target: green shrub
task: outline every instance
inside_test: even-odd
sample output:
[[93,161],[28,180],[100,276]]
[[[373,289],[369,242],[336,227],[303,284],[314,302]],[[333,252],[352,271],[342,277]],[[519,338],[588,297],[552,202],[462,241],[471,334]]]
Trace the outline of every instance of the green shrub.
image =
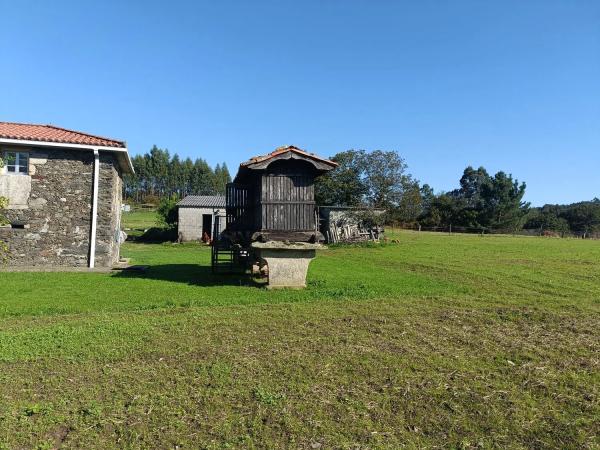
[[170,227],[176,225],[178,220],[178,215],[177,204],[179,200],[178,196],[173,195],[173,196],[161,199],[160,203],[157,209],[158,215],[158,224],[166,227]]
[[173,242],[177,240],[177,226],[170,226],[165,228],[159,227],[153,227],[147,230],[140,236],[133,239],[140,242],[165,242],[169,241]]

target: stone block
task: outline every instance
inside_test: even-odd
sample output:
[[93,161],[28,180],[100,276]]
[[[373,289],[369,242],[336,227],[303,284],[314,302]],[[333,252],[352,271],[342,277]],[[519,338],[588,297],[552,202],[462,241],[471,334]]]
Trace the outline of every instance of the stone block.
[[268,283],[267,287],[270,289],[285,288],[301,289],[306,287],[306,278],[308,269],[310,262],[316,255],[316,249],[326,248],[320,244],[300,243],[287,243],[276,241],[270,241],[265,243],[254,242],[250,245],[254,250],[256,254],[261,260],[265,261],[268,267]]
[[8,209],[22,209],[27,208],[32,188],[32,180],[30,176],[24,175],[15,175],[8,174],[4,175],[0,175],[0,197],[4,197],[8,199],[9,202]]

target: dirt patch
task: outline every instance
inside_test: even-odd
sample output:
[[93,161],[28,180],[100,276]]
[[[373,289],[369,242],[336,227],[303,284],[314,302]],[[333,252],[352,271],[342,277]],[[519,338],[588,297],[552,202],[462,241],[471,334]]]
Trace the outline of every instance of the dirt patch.
[[53,449],[58,449],[62,446],[70,432],[70,428],[64,425],[60,425],[58,428],[53,431],[50,435],[50,440],[53,441]]

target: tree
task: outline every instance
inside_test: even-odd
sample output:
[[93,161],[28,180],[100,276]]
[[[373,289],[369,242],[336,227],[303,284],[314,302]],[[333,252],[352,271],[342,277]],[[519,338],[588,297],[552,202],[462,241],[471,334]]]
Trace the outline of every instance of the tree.
[[167,191],[169,177],[170,155],[168,149],[160,149],[155,144],[147,156],[148,162],[148,168],[151,175],[151,194],[160,196],[164,195]]
[[191,158],[187,157],[182,163],[181,169],[182,183],[182,190],[181,195],[184,196],[189,195],[192,191],[192,187],[191,180],[193,172],[194,167],[194,163],[192,162]]
[[416,222],[423,212],[423,200],[420,187],[418,181],[412,180],[409,182],[405,180],[402,194],[398,203],[395,207],[390,207],[388,215],[392,218],[394,222],[398,222],[406,224],[411,224]]
[[142,155],[137,155],[132,158],[135,174],[125,176],[123,190],[124,196],[136,202],[154,202],[159,203],[161,198],[175,195],[179,197],[192,194],[199,195],[205,195],[224,194],[226,184],[232,180],[225,163],[216,166],[216,174],[203,159],[197,159],[193,162],[189,157],[182,161],[177,153],[171,156],[167,150],[153,146],[149,153]]
[[429,184],[423,184],[420,189],[421,201],[421,215],[427,214],[435,197],[434,191]]
[[183,167],[178,154],[174,154],[169,163],[168,164],[168,176],[166,184],[166,193],[173,195],[181,196],[184,188],[185,182],[183,178]]
[[374,207],[385,208],[391,208],[398,207],[405,193],[414,190],[414,181],[411,176],[406,173],[407,166],[403,158],[401,158],[397,152],[376,150],[364,156],[364,161],[366,196],[367,202]]
[[546,231],[550,231],[562,233],[570,231],[569,223],[566,219],[559,217],[555,208],[545,206],[543,208],[530,211],[524,226],[525,229],[539,229],[541,232]]
[[318,204],[323,205],[350,206],[362,206],[385,209],[387,220],[406,223],[414,222],[422,212],[420,187],[418,181],[413,179],[406,171],[407,165],[397,152],[376,150],[368,154],[365,150],[348,150],[335,155],[331,159],[338,163],[338,167],[317,179],[315,186],[315,197]]
[[318,204],[323,205],[350,206],[358,206],[364,204],[364,197],[368,191],[364,181],[365,161],[365,150],[348,150],[337,154],[330,159],[339,164],[335,169],[318,178],[315,187],[315,197]]
[[465,199],[467,207],[470,207],[476,209],[481,207],[481,199],[482,185],[490,183],[490,177],[485,168],[480,166],[476,171],[472,166],[468,166],[464,171],[460,181],[460,196]]
[[224,162],[222,165],[217,164],[214,170],[213,181],[213,193],[224,195],[226,190],[226,185],[231,182],[231,177],[228,170],[227,166]]
[[595,233],[600,232],[600,200],[596,198],[591,201],[587,201],[564,205],[551,204],[547,204],[540,208],[536,208],[532,209],[524,228],[534,228],[542,230],[548,230],[560,232],[571,232],[586,237],[591,233]]
[[508,229],[513,230],[522,228],[529,208],[529,203],[522,201],[526,187],[525,183],[519,184],[518,180],[513,180],[512,176],[500,171],[487,181],[481,185],[482,211],[480,215],[480,223],[485,226],[496,229]]
[[459,219],[461,212],[464,208],[461,199],[451,194],[443,193],[442,194],[435,196],[430,200],[430,204],[428,210],[419,218],[422,225],[430,227],[447,227],[461,223]]
[[190,181],[190,194],[199,195],[209,195],[214,193],[214,174],[213,172],[205,160],[201,159],[196,159],[192,171]]
[[600,203],[595,198],[595,201],[587,202],[582,202],[571,205],[560,216],[567,220],[572,231],[577,233],[581,233],[585,239],[589,233],[593,232],[600,231]]
[[168,228],[173,226],[177,224],[178,220],[178,210],[177,205],[179,198],[175,195],[170,195],[172,196],[162,198],[157,210],[159,218],[158,224],[164,227]]
[[425,195],[423,212],[419,219],[421,223],[427,226],[458,226],[475,229],[491,228],[496,229],[514,230],[522,227],[527,219],[529,204],[522,201],[526,187],[525,183],[519,184],[518,180],[513,180],[512,176],[500,171],[491,177],[483,166],[475,169],[469,165],[464,171],[459,183],[461,187],[442,195],[435,196],[429,187],[421,193]]
[[[225,162],[224,161],[221,167],[221,175],[223,183],[224,186],[228,185],[227,184],[232,182],[232,178]],[[223,193],[225,193],[225,189],[223,189]]]

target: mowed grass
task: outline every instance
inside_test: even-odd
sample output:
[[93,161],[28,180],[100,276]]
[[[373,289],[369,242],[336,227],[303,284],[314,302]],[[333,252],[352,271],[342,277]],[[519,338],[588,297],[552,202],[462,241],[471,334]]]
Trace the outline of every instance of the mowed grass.
[[401,447],[502,448],[598,448],[600,407],[600,242],[499,236],[472,236],[401,232],[398,244],[332,248],[321,252],[311,264],[306,291],[268,291],[240,276],[212,276],[209,266],[209,249],[198,245],[125,244],[122,252],[136,263],[150,265],[146,273],[0,273],[0,447],[15,448],[396,448]]
[[157,226],[158,218],[158,213],[154,210],[132,210],[131,212],[122,212],[122,227],[126,228],[142,230]]

